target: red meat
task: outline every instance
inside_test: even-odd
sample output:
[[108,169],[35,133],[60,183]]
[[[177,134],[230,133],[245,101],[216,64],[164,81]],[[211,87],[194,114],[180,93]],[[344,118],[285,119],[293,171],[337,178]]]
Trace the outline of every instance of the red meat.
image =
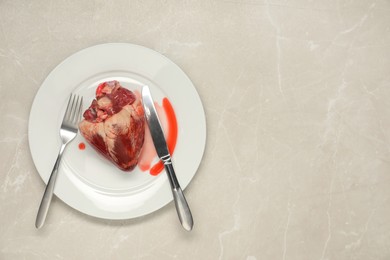
[[144,142],[145,126],[144,112],[140,98],[128,89],[122,87],[118,81],[108,81],[100,84],[96,90],[96,99],[93,100],[90,106],[83,114],[84,119],[79,125],[79,130],[86,140],[99,152],[121,169],[125,171],[131,171],[137,165],[140,152]]

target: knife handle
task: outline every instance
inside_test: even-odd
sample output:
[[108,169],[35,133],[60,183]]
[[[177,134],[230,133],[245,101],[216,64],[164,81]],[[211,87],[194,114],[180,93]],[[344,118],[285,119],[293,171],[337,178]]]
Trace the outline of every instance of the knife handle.
[[176,177],[176,175],[173,167],[171,163],[169,163],[165,162],[164,164],[170,183],[175,205],[179,219],[182,225],[187,231],[191,231],[193,226],[193,220],[191,212],[187,202],[180,186]]

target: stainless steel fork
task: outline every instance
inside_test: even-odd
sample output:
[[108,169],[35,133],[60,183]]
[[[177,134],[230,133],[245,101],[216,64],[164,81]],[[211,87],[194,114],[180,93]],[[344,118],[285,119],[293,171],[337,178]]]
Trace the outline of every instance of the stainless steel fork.
[[64,117],[60,129],[60,135],[62,143],[58,156],[49,179],[44,193],[41,202],[36,219],[35,224],[36,228],[41,228],[45,221],[52,198],[56,179],[58,174],[58,169],[64,150],[69,143],[76,137],[78,130],[78,123],[81,119],[82,103],[82,97],[76,96],[78,95],[71,94],[68,103]]

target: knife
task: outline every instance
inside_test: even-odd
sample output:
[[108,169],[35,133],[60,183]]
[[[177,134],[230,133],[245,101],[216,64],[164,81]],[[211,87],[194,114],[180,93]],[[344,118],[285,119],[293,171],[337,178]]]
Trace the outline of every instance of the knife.
[[191,212],[181,188],[176,176],[172,163],[171,158],[164,135],[162,127],[156,111],[152,97],[148,86],[143,86],[142,91],[142,97],[143,105],[145,113],[145,117],[149,127],[153,142],[158,156],[163,163],[169,180],[178,216],[180,221],[182,225],[187,231],[191,231],[193,226],[193,220]]

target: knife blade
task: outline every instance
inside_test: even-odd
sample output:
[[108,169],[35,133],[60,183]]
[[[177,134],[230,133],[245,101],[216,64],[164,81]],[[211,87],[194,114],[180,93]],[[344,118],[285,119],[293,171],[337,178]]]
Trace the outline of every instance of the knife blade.
[[192,230],[193,224],[193,220],[191,212],[176,176],[173,166],[171,158],[161,124],[155,108],[153,99],[151,95],[150,90],[148,86],[143,86],[142,91],[142,101],[145,113],[145,117],[150,130],[153,142],[158,156],[163,163],[169,180],[174,200],[177,213],[180,221],[183,227],[188,231]]

